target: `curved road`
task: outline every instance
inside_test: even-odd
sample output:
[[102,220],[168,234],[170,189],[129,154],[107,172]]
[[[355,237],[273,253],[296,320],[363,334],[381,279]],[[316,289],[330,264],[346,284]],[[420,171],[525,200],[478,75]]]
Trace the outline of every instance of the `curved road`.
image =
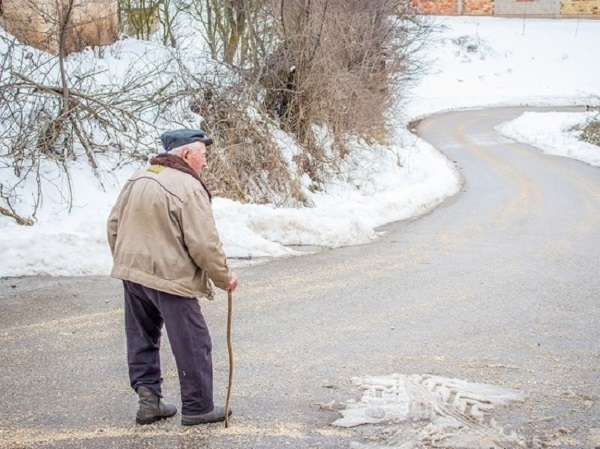
[[[525,401],[497,409],[496,420],[529,440],[531,447],[596,447],[600,421],[600,169],[572,160],[544,155],[539,150],[498,137],[492,126],[517,116],[522,109],[491,110],[454,112],[431,117],[418,123],[418,133],[456,163],[464,179],[463,191],[420,220],[391,224],[378,242],[237,269],[241,282],[234,309],[234,343],[236,374],[232,400],[235,415],[229,430],[216,425],[188,429],[180,427],[178,418],[141,428],[132,423],[137,400],[127,386],[121,312],[121,287],[117,281],[104,277],[74,278],[25,278],[0,280],[0,448],[197,448],[350,448],[350,442],[376,442],[381,431],[376,425],[344,430],[327,425],[340,416],[318,404],[361,397],[350,381],[351,376],[426,373],[518,389],[527,394]],[[224,328],[226,303],[222,294],[217,302],[202,305],[213,332],[216,401],[224,400],[227,365]],[[177,377],[169,349],[163,352],[165,395],[177,403]]]

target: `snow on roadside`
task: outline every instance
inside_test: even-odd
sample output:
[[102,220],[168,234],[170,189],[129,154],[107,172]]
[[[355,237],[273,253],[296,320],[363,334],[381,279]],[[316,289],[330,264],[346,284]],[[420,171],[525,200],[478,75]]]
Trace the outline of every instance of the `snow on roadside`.
[[[458,190],[458,177],[453,166],[433,148],[408,132],[405,127],[409,121],[431,113],[468,107],[529,104],[542,105],[567,105],[587,101],[592,94],[600,97],[600,47],[594,44],[600,40],[600,22],[589,20],[522,20],[485,17],[448,17],[435,19],[444,27],[427,52],[431,70],[406,99],[403,114],[390,117],[390,125],[394,131],[388,148],[356,142],[352,156],[340,168],[340,173],[321,191],[306,193],[316,207],[295,209],[261,205],[242,204],[217,197],[214,203],[215,218],[228,256],[234,258],[280,257],[298,254],[288,245],[310,245],[333,247],[367,242],[377,237],[376,228],[386,223],[418,216],[430,210]],[[28,275],[107,275],[111,265],[105,230],[106,219],[123,183],[136,168],[129,165],[104,182],[104,191],[99,185],[99,181],[83,169],[72,168],[72,188],[74,195],[71,214],[61,201],[70,187],[49,173],[44,185],[45,198],[34,227],[17,226],[10,218],[0,217],[0,277]],[[118,43],[114,52],[108,52],[120,73],[136,61],[136,54],[146,55],[143,41]],[[1,168],[0,182],[10,186],[10,168]],[[540,130],[536,138],[536,147],[549,136]],[[160,54],[157,45],[150,43],[151,54]],[[558,148],[562,144],[557,137],[550,137]],[[572,150],[567,156],[574,157],[580,150]],[[80,59],[91,59],[91,53]]]
[[505,136],[517,141],[529,144],[548,154],[576,159],[600,168],[600,147],[578,140],[577,131],[571,130],[576,126],[586,122],[596,114],[591,112],[571,113],[554,113],[526,112],[516,119],[497,126],[496,130]]

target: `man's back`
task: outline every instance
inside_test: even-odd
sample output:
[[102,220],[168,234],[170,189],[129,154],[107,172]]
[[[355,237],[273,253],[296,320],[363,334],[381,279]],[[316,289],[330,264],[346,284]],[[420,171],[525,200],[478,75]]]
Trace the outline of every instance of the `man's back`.
[[208,195],[201,183],[187,174],[172,168],[156,165],[152,165],[136,172],[126,184],[113,209],[109,221],[109,241],[115,262],[111,275],[120,279],[129,280],[159,290],[190,297],[211,296],[212,292],[206,278],[206,269],[211,274],[217,273],[216,280],[229,279],[225,259],[215,226]]

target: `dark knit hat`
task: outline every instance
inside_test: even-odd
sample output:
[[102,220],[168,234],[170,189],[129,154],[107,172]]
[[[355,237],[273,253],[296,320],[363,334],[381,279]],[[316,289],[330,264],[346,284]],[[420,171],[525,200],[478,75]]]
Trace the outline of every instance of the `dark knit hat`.
[[167,131],[160,136],[161,142],[166,152],[170,151],[175,148],[195,142],[202,142],[207,146],[211,145],[214,141],[212,139],[208,138],[202,130],[184,129],[178,129],[180,130]]

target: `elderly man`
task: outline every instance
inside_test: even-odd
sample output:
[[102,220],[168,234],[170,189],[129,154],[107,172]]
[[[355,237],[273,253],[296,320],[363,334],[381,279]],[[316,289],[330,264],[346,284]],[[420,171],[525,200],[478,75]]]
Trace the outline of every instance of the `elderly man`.
[[181,129],[164,133],[160,138],[166,152],[152,159],[149,166],[138,171],[127,182],[111,212],[108,222],[108,239],[114,263],[111,275],[124,281],[125,322],[130,383],[139,396],[139,409],[135,420],[140,424],[149,424],[176,414],[176,407],[161,400],[160,338],[164,323],[177,365],[181,394],[183,425],[195,425],[225,420],[225,407],[213,405],[212,347],[210,334],[200,309],[198,298],[205,297],[212,299],[214,295],[211,284],[230,292],[237,288],[237,277],[228,267],[212,214],[210,193],[199,176],[206,165],[206,147],[214,143],[200,130]]

